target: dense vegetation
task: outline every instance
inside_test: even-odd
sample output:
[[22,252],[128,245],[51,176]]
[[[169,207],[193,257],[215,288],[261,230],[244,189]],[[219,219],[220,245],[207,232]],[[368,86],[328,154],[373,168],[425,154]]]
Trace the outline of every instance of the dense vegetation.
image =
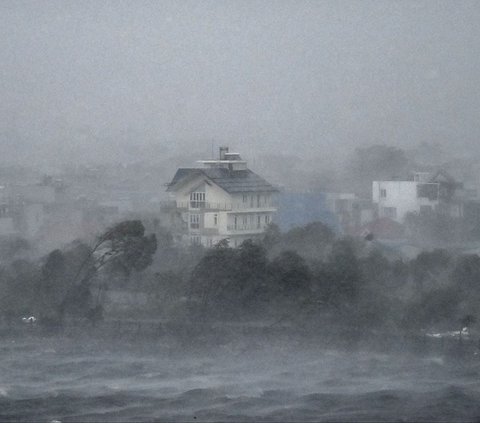
[[[150,316],[161,319],[178,321],[207,321],[260,322],[315,327],[326,325],[358,330],[411,331],[436,328],[454,329],[474,323],[480,300],[480,257],[476,255],[456,255],[446,250],[425,251],[408,261],[374,240],[337,237],[328,227],[320,223],[314,223],[282,233],[272,224],[261,242],[246,241],[237,249],[231,249],[225,241],[208,250],[200,247],[183,248],[173,244],[170,234],[159,225],[146,224],[154,233],[145,236],[145,227],[139,220],[121,222],[97,238],[93,246],[77,241],[38,260],[19,259],[14,251],[29,248],[22,242],[2,246],[10,258],[1,266],[1,292],[0,305],[5,323],[17,321],[23,316],[35,315],[43,325],[60,325],[70,317],[94,324],[101,319]],[[130,305],[119,310],[109,296],[112,291],[125,293],[132,301]],[[140,304],[133,300],[142,294],[146,301]]]
[[[39,261],[33,262],[23,259],[14,259],[0,269],[2,294],[0,304],[4,320],[10,323],[21,316],[37,315],[43,325],[61,325],[67,317],[83,318],[94,324],[103,318],[103,307],[105,292],[108,287],[108,281],[120,275],[127,277],[134,271],[141,271],[150,265],[157,246],[155,233],[145,237],[145,228],[139,220],[119,222],[97,238],[92,246],[76,240],[64,250],[56,249]],[[15,240],[14,245],[24,245]]]

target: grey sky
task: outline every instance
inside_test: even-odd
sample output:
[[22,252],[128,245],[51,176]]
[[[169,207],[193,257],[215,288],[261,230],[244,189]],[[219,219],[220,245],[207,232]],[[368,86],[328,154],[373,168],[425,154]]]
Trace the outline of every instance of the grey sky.
[[428,140],[463,146],[475,146],[480,134],[480,3],[476,1],[433,1],[429,2],[389,1],[281,1],[103,2],[97,1],[2,1],[0,5],[0,154],[14,158],[109,159],[142,158],[143,145],[159,145],[171,149],[174,142],[180,147],[199,143],[199,148],[210,152],[210,142],[229,144],[250,154],[272,150],[306,155],[346,150],[360,144],[383,143],[405,146]]

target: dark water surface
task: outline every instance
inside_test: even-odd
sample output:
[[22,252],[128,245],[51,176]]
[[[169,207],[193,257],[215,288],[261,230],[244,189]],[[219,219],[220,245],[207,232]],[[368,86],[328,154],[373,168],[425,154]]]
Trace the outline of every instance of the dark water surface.
[[261,340],[240,340],[217,347],[161,342],[110,342],[85,338],[75,340],[60,337],[40,338],[29,337],[20,339],[2,339],[0,345],[0,421],[173,421],[453,421],[480,421],[480,363],[475,360],[452,360],[433,354],[418,356],[406,353],[378,353],[338,351],[285,341],[263,345]]

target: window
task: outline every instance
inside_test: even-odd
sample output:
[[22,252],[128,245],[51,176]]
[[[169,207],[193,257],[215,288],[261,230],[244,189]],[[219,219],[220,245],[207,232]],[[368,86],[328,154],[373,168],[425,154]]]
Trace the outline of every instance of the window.
[[434,201],[438,199],[439,187],[440,186],[436,183],[427,183],[423,184],[418,184],[417,187],[417,197],[420,198],[426,198],[431,201]]
[[218,224],[218,214],[214,214],[213,218],[214,222],[214,225],[217,226]]
[[193,209],[205,207],[205,192],[191,192],[190,195],[190,208],[195,208]]
[[237,229],[237,216],[235,216],[234,219],[234,229]]
[[193,229],[199,229],[200,227],[200,215],[196,214],[190,214],[190,228]]
[[201,245],[201,237],[197,235],[193,235],[195,236],[191,236],[190,239],[192,245]]
[[251,195],[250,200],[250,207],[253,208],[254,206],[254,197],[255,196]]
[[380,196],[381,198],[385,198],[387,197],[387,193],[386,189],[382,188],[381,190],[380,188]]
[[259,195],[257,195],[257,207],[260,207],[261,203],[261,196]]
[[268,225],[270,222],[270,217],[269,215],[265,215],[264,219],[265,223],[265,225]]
[[257,216],[257,229],[260,229],[261,227],[261,216],[259,216],[261,215]]
[[244,194],[243,195],[243,203],[247,203],[248,201],[248,195]]

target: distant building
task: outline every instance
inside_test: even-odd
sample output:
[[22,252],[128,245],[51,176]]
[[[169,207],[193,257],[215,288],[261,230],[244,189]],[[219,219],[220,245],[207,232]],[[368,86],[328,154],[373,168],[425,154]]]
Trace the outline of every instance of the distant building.
[[4,186],[0,186],[0,237],[4,236],[8,236],[16,234],[15,222],[8,199],[6,194],[6,190]]
[[326,194],[322,192],[311,193],[309,192],[299,192],[282,190],[278,197],[278,211],[275,217],[275,223],[279,226],[281,230],[286,231],[296,227],[304,226],[313,222],[322,222],[338,233],[342,231],[338,220],[333,210],[328,207]]
[[53,186],[49,185],[35,184],[30,184],[28,185],[16,185],[12,187],[12,192],[15,197],[16,201],[20,201],[29,203],[48,204],[54,204],[57,200],[57,189]]
[[453,216],[460,217],[463,212],[463,202],[460,193],[461,184],[457,183],[452,177],[445,172],[441,171],[433,174],[426,172],[415,172],[411,180],[372,181],[372,199],[377,208],[379,218],[388,218],[403,223],[408,213],[422,213],[432,211],[436,211]]
[[15,227],[19,234],[28,238],[36,237],[44,226],[48,216],[58,203],[58,200],[63,193],[63,186],[54,186],[53,180],[47,180],[52,185],[46,185],[43,183],[19,185],[13,185],[9,187],[9,202],[14,220]]
[[52,220],[58,213],[58,209],[65,206],[65,187],[62,180],[55,180],[50,177],[44,177],[42,182],[31,184],[10,184],[6,186],[0,186],[0,235],[12,235],[25,237],[30,239],[38,236],[41,232],[46,230],[45,226],[49,219]]
[[301,192],[283,191],[279,194],[278,211],[275,221],[282,230],[288,230],[294,227],[303,226],[313,222],[322,222],[328,226],[336,232],[344,234],[354,234],[364,224],[372,220],[373,216],[371,201],[359,199],[355,194],[349,193],[313,192]]
[[357,233],[360,227],[373,219],[373,211],[371,201],[359,198],[354,193],[326,193],[326,203],[328,208],[334,215],[342,232],[345,234],[353,235]]
[[219,240],[227,239],[232,247],[239,246],[244,240],[259,237],[271,222],[276,209],[274,199],[277,189],[264,179],[247,168],[247,164],[238,153],[228,153],[228,147],[221,147],[218,159],[198,161],[204,166],[200,168],[184,168],[178,169],[167,190],[172,196],[170,212],[172,222],[181,222],[181,227],[177,227],[177,236],[184,242],[192,244],[201,244],[208,247],[215,245]]

